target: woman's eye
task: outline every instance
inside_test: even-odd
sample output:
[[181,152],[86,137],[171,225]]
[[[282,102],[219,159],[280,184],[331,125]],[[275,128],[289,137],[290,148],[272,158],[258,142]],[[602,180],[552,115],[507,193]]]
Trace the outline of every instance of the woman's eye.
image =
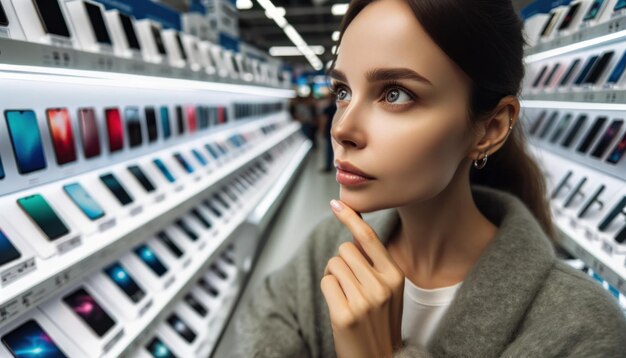
[[337,99],[341,101],[346,101],[350,100],[350,93],[344,88],[342,88],[337,91]]
[[402,90],[397,88],[393,88],[393,89],[388,90],[385,95],[385,99],[387,103],[401,104],[406,103],[411,101],[412,99],[406,92]]

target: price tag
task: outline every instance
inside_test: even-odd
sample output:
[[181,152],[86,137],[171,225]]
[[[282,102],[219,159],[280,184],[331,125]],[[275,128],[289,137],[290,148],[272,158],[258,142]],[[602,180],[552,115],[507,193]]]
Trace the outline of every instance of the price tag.
[[64,254],[78,247],[82,244],[82,240],[80,235],[78,235],[74,237],[65,241],[57,246],[57,250],[59,254]]
[[593,241],[594,235],[592,231],[587,228],[586,227],[584,235],[587,240],[592,241]]
[[161,194],[156,195],[154,201],[156,203],[158,203],[164,201],[165,197],[166,197],[165,193],[161,193]]
[[141,317],[142,316],[152,307],[153,303],[152,299],[150,299],[141,309],[139,312],[139,316]]
[[124,330],[122,329],[111,339],[103,346],[103,353],[105,353],[109,351],[114,347],[117,342],[121,340],[121,339],[124,335]]
[[10,283],[17,280],[23,276],[35,270],[36,270],[36,262],[34,258],[32,258],[25,261],[15,265],[5,270],[0,273],[0,279],[1,287],[5,287]]
[[192,260],[193,259],[189,258],[185,261],[184,260],[183,267],[184,268],[186,268],[191,264]]
[[184,188],[185,187],[181,184],[182,185],[179,185],[176,187],[174,189],[175,192],[179,192],[183,190]]
[[136,216],[143,212],[143,206],[140,205],[130,210],[129,215],[132,217]]
[[103,232],[112,228],[116,226],[116,218],[111,218],[107,220],[100,223],[98,229],[101,232]]
[[607,242],[603,242],[602,245],[602,250],[608,254],[611,255],[614,253],[615,249],[613,245],[612,244]]
[[167,280],[164,284],[164,289],[166,289],[170,287],[175,281],[175,276],[172,276],[171,278]]

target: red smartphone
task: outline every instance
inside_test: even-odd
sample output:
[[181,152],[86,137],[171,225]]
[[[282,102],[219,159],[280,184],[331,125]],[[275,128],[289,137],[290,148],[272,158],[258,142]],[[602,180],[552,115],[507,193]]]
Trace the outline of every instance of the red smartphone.
[[190,105],[185,107],[187,117],[188,125],[188,131],[191,133],[195,132],[197,127],[196,116],[196,110],[195,106]]
[[218,124],[222,124],[225,123],[225,108],[223,107],[218,107],[217,110],[217,114]]
[[46,111],[49,129],[52,139],[57,162],[60,165],[76,161],[77,157],[73,133],[69,114],[67,108],[58,108],[54,109],[49,109]]
[[79,128],[85,158],[90,158],[98,156],[101,154],[101,149],[100,144],[99,133],[94,108],[82,108],[78,110]]
[[118,108],[110,108],[105,110],[105,114],[107,126],[109,147],[110,152],[112,153],[123,149],[123,127],[120,112]]

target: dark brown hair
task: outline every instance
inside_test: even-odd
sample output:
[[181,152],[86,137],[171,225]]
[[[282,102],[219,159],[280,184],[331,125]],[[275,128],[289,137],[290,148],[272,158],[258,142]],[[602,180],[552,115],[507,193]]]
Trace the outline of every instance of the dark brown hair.
[[[523,35],[523,25],[516,13],[510,0],[406,0],[420,24],[434,41],[468,76],[471,80],[470,104],[468,110],[470,121],[475,124],[489,115],[503,98],[510,95],[517,96],[524,76],[523,49],[525,42]],[[525,135],[519,121],[501,149],[490,157],[487,166],[481,170],[471,169],[470,176],[471,183],[495,188],[514,194],[523,201],[534,215],[550,239],[556,238],[551,216],[544,178],[540,168],[527,152]],[[346,14],[342,20],[339,45],[348,26],[361,11],[375,0],[352,0]]]

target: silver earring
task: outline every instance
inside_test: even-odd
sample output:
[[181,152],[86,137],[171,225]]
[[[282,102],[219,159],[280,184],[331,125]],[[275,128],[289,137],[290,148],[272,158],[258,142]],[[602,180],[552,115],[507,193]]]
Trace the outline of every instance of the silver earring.
[[510,123],[509,130],[512,130],[513,129],[512,118],[512,116],[509,121]]
[[483,169],[486,165],[488,160],[488,155],[489,154],[485,153],[483,158],[479,160],[478,159],[473,162],[475,168],[479,170]]

